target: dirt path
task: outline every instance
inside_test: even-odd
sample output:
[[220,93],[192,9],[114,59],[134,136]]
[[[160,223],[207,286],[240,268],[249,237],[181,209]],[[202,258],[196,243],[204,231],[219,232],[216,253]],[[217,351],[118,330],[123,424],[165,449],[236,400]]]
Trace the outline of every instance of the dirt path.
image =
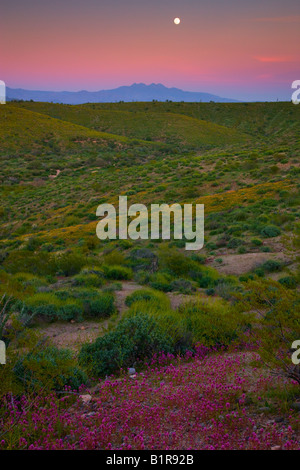
[[[109,319],[102,321],[86,321],[79,323],[75,322],[61,323],[57,322],[40,326],[37,329],[40,333],[49,338],[54,345],[61,348],[67,348],[77,352],[79,351],[82,345],[86,343],[91,343],[98,337],[104,335],[108,328],[110,320]],[[118,311],[118,316],[113,320],[116,322],[120,320],[127,307],[125,303],[126,297],[137,290],[145,288],[145,286],[140,285],[132,281],[124,281],[122,284],[122,290],[116,291],[115,294],[115,304]],[[182,303],[187,301],[194,296],[175,293],[167,293],[168,297],[170,298],[171,306],[174,309],[178,308]]]
[[126,281],[122,282],[122,290],[118,291],[115,292],[116,298],[115,304],[118,310],[121,314],[128,308],[125,304],[126,297],[134,292],[134,291],[139,290],[145,288],[145,286],[143,286],[132,281]]
[[[59,323],[45,324],[36,328],[40,333],[49,338],[54,345],[61,348],[67,348],[78,352],[82,345],[86,343],[91,343],[98,337],[103,335],[107,330],[109,322],[109,318],[107,320],[77,322]],[[133,282],[122,282],[122,290],[115,292],[116,297],[115,304],[119,314],[116,320],[121,318],[122,314],[126,309],[125,301],[126,297],[136,290],[145,287]]]

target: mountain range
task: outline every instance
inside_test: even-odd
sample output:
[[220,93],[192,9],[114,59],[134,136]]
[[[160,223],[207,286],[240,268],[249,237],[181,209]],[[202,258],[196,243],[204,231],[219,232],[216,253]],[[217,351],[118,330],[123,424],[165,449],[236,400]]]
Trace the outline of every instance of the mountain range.
[[130,86],[123,86],[109,90],[102,90],[93,92],[84,90],[80,91],[43,91],[6,88],[7,100],[17,100],[47,102],[59,103],[76,105],[76,104],[104,102],[118,102],[122,101],[127,102],[137,101],[144,102],[156,100],[159,101],[164,101],[168,100],[178,102],[182,101],[189,102],[208,102],[212,101],[219,102],[237,102],[237,100],[229,99],[207,93],[186,91],[176,88],[168,88],[161,84],[154,84],[148,85],[141,83],[135,83]]

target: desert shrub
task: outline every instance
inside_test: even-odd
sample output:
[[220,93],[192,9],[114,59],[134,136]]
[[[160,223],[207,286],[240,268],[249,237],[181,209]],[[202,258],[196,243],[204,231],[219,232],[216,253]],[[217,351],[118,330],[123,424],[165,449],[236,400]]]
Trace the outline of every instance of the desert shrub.
[[234,238],[230,239],[227,245],[228,247],[229,248],[233,249],[241,246],[244,242],[242,239],[238,238]]
[[102,277],[96,274],[81,274],[81,273],[73,277],[73,282],[75,286],[94,287],[100,287],[103,285],[103,281]]
[[223,301],[216,301],[212,304],[196,299],[180,306],[177,310],[163,309],[151,304],[147,305],[138,303],[133,304],[128,314],[135,314],[141,311],[153,316],[165,332],[173,339],[174,349],[177,353],[182,353],[187,350],[192,350],[195,345],[199,343],[208,347],[213,347],[228,346],[233,340],[237,338],[242,326],[242,321],[240,315],[233,310],[228,304]]
[[279,261],[270,259],[263,263],[260,267],[264,272],[271,272],[280,271],[282,268],[282,263]]
[[0,395],[1,397],[9,393],[22,394],[24,391],[24,382],[17,379],[14,369],[16,364],[29,352],[34,350],[38,351],[42,348],[42,343],[38,334],[28,327],[31,318],[22,311],[16,313],[9,297],[4,296],[0,300],[0,340],[4,341],[6,348],[6,363],[5,367],[0,367]]
[[117,266],[125,264],[125,258],[123,254],[119,251],[117,250],[113,250],[113,251],[103,256],[103,261],[105,265],[112,266]]
[[200,264],[205,264],[206,260],[206,257],[202,255],[199,255],[198,253],[194,253],[191,255],[191,259],[196,262]]
[[149,279],[149,283],[152,288],[155,289],[160,290],[164,292],[170,292],[172,289],[172,280],[173,280],[172,276],[166,273],[157,272],[157,273],[152,274]]
[[60,296],[61,299],[72,299],[80,304],[84,318],[94,317],[103,318],[107,317],[111,315],[115,312],[114,301],[114,297],[112,293],[106,292],[101,292],[97,289],[93,288],[79,288],[68,291],[60,291],[56,292],[56,295]]
[[49,346],[37,351],[31,351],[18,360],[14,367],[14,374],[17,380],[21,382],[23,387],[27,390],[32,389],[36,391],[45,387],[48,389],[62,390],[65,386],[69,386],[73,389],[77,389],[82,385],[87,383],[87,377],[83,371],[75,364],[71,351],[64,349],[59,349],[53,346]]
[[135,282],[136,282],[143,285],[148,284],[150,281],[151,273],[148,271],[142,270],[134,273],[134,278]]
[[190,268],[192,261],[183,254],[175,250],[169,249],[161,249],[159,254],[159,258],[160,266],[164,269],[168,271],[171,275],[178,276],[183,276],[187,274]]
[[73,320],[81,321],[85,318],[93,317],[104,318],[109,316],[114,313],[115,309],[114,304],[114,296],[110,293],[103,293],[95,289],[79,288],[81,289],[64,290],[49,292],[38,293],[28,297],[22,302],[17,302],[16,307],[19,311],[23,308],[26,313],[39,319],[52,322],[60,320],[65,321]]
[[268,279],[260,280],[247,281],[244,287],[244,292],[239,294],[237,298],[242,311],[251,311],[255,312],[256,316],[251,332],[253,339],[255,345],[259,345],[259,353],[266,365],[269,366],[274,374],[295,380],[300,386],[300,371],[299,366],[293,364],[291,358],[292,353],[291,348],[293,342],[299,340],[300,336],[300,324],[299,317],[300,297],[298,292],[294,290],[292,292],[278,282]]
[[146,248],[140,248],[132,250],[129,256],[130,264],[134,269],[135,271],[138,270],[144,270],[148,268],[148,266],[155,265],[157,265],[157,257],[150,249]]
[[261,240],[259,239],[252,239],[251,241],[252,245],[257,246],[261,246],[263,244]]
[[133,273],[131,269],[127,267],[117,265],[113,265],[107,266],[108,265],[103,265],[103,271],[106,278],[110,280],[128,280],[132,279],[133,275]]
[[228,346],[231,342],[237,338],[243,327],[244,319],[234,308],[224,301],[216,301],[212,304],[203,301],[199,299],[196,299],[180,306],[177,310],[172,310],[161,306],[150,301],[146,302],[136,302],[132,304],[127,315],[130,316],[143,312],[153,317],[167,335],[172,338],[174,351],[179,354],[183,353],[187,350],[193,350],[194,346],[199,343],[209,347],[213,347]]
[[48,284],[48,280],[45,278],[41,278],[43,277],[36,276],[30,273],[17,273],[12,276],[12,279],[14,279],[22,283],[25,287],[30,286],[36,288],[49,285]]
[[72,276],[80,272],[80,271],[85,264],[86,263],[85,258],[81,257],[81,256],[74,253],[63,253],[56,258],[57,271],[61,273],[66,276]]
[[271,251],[270,247],[266,246],[261,246],[260,249],[261,252],[271,252]]
[[20,272],[26,272],[31,273],[37,275],[54,275],[56,271],[56,264],[54,259],[49,253],[43,252],[36,254],[30,251],[23,250],[21,251],[15,251],[9,254],[9,255],[2,264],[8,272],[14,274]]
[[191,301],[179,307],[178,314],[180,318],[176,318],[179,324],[180,329],[187,332],[190,332],[192,336],[192,344],[199,343],[209,347],[213,346],[214,347],[227,346],[238,337],[240,329],[239,317],[234,313],[227,304],[220,302],[216,302],[212,305],[210,305],[201,301]]
[[178,291],[183,294],[192,294],[196,289],[190,281],[185,279],[175,279],[171,284],[171,290],[174,291]]
[[209,288],[211,289],[208,289],[205,291],[206,295],[211,296],[215,295],[215,289],[213,288]]
[[297,281],[295,277],[293,276],[287,276],[278,280],[279,283],[285,287],[291,289],[295,289],[297,286]]
[[81,365],[86,367],[93,375],[101,377],[117,372],[122,368],[131,367],[136,361],[150,358],[154,353],[163,352],[173,352],[172,342],[169,336],[167,336],[157,322],[147,314],[140,314],[124,319],[117,325],[116,329],[97,339],[94,343],[84,345],[81,350],[79,356],[79,361]]
[[88,300],[83,301],[84,315],[87,317],[92,317],[103,318],[108,317],[115,312],[114,300],[114,296],[110,293],[102,293],[97,296],[97,298],[86,301]]
[[118,282],[114,282],[110,284],[109,284],[104,287],[102,291],[105,292],[109,292],[113,293],[113,292],[122,290],[122,283]]
[[216,270],[208,266],[198,265],[194,266],[193,265],[193,269],[189,272],[189,277],[196,282],[199,287],[204,288],[213,288],[215,285],[220,276]]
[[43,242],[39,239],[34,237],[31,237],[26,244],[26,250],[30,251],[34,251],[38,249],[42,243]]
[[216,281],[215,293],[219,296],[226,300],[228,300],[232,299],[233,295],[233,294],[238,288],[237,283],[234,278],[227,276],[228,277],[221,278]]
[[199,272],[195,280],[200,288],[212,288],[215,286],[216,282],[215,278],[211,277],[208,273],[203,273]]
[[278,236],[281,232],[279,228],[273,225],[266,225],[268,226],[264,226],[261,230],[261,235],[265,237],[266,238],[270,238]]
[[169,304],[169,299],[163,294],[154,290],[150,289],[139,289],[134,292],[128,296],[126,298],[125,303],[129,308],[134,302],[147,301],[151,301],[152,304],[155,303],[161,307],[166,306],[164,307],[169,308],[170,302]]
[[51,321],[63,320],[67,321],[73,319],[82,320],[82,308],[79,302],[71,299],[63,300],[53,293],[47,293],[37,293],[25,299],[24,302],[17,302],[16,307],[19,311],[23,308],[25,313],[34,317],[37,317],[42,320]]
[[217,243],[211,242],[207,242],[206,245],[207,250],[212,251],[217,249],[219,247],[215,244]]

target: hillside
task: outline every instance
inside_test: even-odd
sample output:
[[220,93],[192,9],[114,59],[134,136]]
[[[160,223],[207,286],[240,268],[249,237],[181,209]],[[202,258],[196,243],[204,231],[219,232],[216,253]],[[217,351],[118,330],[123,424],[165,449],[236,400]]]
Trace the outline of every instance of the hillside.
[[[74,106],[49,103],[12,102],[0,107],[0,295],[0,336],[8,345],[8,366],[0,369],[0,448],[87,449],[299,449],[299,372],[291,361],[291,343],[299,338],[299,201],[299,165],[300,143],[299,109],[290,103],[136,103],[90,104]],[[128,196],[128,204],[197,203],[205,205],[205,242],[202,251],[185,251],[186,240],[100,240],[96,237],[97,207],[104,202],[117,205],[120,194]],[[15,406],[23,419],[15,421]],[[42,429],[51,430],[45,436]]]
[[38,103],[24,103],[26,104],[18,105],[35,112],[48,115],[54,118],[73,123],[97,131],[150,141],[157,141],[175,145],[179,145],[186,148],[196,148],[215,147],[238,142],[242,143],[248,139],[246,135],[233,129],[227,127],[188,116],[162,110],[161,112],[149,112],[145,104],[143,112],[133,111],[122,111],[116,105],[116,109],[110,110],[102,109],[98,105],[84,106],[53,105]]

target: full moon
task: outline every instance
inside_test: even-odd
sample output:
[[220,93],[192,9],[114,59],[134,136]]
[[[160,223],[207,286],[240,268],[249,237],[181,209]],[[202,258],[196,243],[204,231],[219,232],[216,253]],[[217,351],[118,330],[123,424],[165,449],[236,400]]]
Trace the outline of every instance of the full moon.
[[174,21],[175,24],[178,25],[179,25],[181,21],[180,18],[175,18]]

